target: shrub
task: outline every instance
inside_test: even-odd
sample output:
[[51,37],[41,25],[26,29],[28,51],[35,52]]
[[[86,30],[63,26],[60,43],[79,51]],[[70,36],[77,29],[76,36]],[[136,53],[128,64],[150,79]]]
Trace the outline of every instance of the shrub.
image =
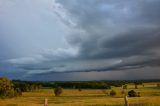
[[128,93],[128,96],[131,97],[136,97],[137,96],[135,91],[134,90],[130,90]]
[[110,96],[115,96],[116,95],[116,91],[115,90],[111,90],[110,92]]
[[138,89],[138,85],[136,83],[135,85],[135,89]]
[[18,88],[16,88],[14,94],[14,96],[21,96],[22,95],[22,91]]
[[123,89],[127,89],[127,85],[123,85],[123,87],[122,85]]
[[80,88],[78,88],[78,91],[82,91],[82,89]]
[[11,98],[15,96],[15,93],[14,89],[11,89],[6,92],[6,97],[7,97]]
[[54,90],[55,97],[56,96],[60,96],[63,90],[62,87],[56,87]]
[[12,82],[8,79],[6,78],[0,78],[0,97],[4,98],[7,97],[13,97],[14,95],[14,91]]
[[137,95],[137,97],[141,97],[140,92],[138,92]]
[[160,84],[157,84],[157,87],[160,88]]

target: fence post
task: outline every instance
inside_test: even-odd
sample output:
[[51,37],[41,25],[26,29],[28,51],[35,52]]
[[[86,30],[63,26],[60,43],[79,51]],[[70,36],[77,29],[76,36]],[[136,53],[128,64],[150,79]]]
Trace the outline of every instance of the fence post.
[[124,106],[129,106],[128,102],[128,98],[125,94],[124,98],[125,104]]
[[44,106],[48,106],[48,100],[45,96],[44,101]]

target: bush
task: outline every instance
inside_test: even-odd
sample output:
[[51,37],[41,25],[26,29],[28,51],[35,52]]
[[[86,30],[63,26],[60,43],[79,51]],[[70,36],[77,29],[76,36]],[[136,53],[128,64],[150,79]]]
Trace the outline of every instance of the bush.
[[15,93],[14,89],[11,89],[6,92],[6,97],[7,97],[11,98],[15,96]]
[[115,96],[116,95],[116,91],[112,90],[110,92],[110,96]]
[[135,85],[135,89],[138,89],[138,85],[136,83]]
[[130,90],[128,93],[128,96],[131,97],[136,97],[137,96],[135,91],[134,90]]
[[16,88],[14,94],[14,96],[22,96],[22,91],[18,88]]
[[56,96],[60,96],[63,90],[62,87],[56,87],[54,90],[55,97]]
[[157,87],[160,88],[160,84],[157,84]]
[[6,78],[0,78],[0,97],[4,98],[7,97],[13,97],[14,95],[14,91],[12,82],[8,79]]
[[138,92],[137,95],[137,97],[141,97],[140,92]]
[[78,88],[78,91],[82,91],[82,89],[80,88]]
[[127,89],[127,85],[123,85],[123,87],[122,85],[123,89]]
[[144,83],[142,86],[144,87]]

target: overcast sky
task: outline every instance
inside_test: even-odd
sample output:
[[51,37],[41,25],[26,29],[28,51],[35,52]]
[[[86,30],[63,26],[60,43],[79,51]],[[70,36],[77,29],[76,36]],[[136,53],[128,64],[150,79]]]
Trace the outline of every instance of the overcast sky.
[[12,79],[35,80],[66,80],[64,81],[73,80],[106,80],[133,79],[156,79],[160,78],[160,4],[160,0],[0,0],[0,76],[5,76]]

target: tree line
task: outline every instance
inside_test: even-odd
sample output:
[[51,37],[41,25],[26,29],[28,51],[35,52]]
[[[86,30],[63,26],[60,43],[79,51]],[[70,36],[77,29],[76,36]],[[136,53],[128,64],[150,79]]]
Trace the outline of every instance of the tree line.
[[68,88],[83,89],[110,89],[111,88],[107,83],[101,82],[55,82],[55,86],[60,86],[64,88]]
[[8,98],[12,97],[21,96],[22,94],[22,92],[34,91],[40,89],[41,87],[41,85],[37,84],[30,83],[21,81],[12,81],[7,78],[3,77],[0,77],[0,98],[5,98],[9,97]]
[[[36,91],[43,87],[44,88],[48,87],[50,88],[54,88],[54,91],[55,95],[59,95],[62,91],[62,88],[78,89],[80,92],[83,89],[111,89],[111,86],[120,87],[124,88],[122,89],[127,89],[127,84],[132,83],[136,84],[135,85],[135,89],[138,89],[138,85],[143,85],[143,87],[144,87],[143,83],[146,82],[153,82],[151,81],[157,82],[155,81],[159,82],[159,80],[139,80],[121,81],[123,80],[115,81],[29,81],[13,80],[9,80],[9,79],[4,77],[0,77],[0,98],[13,97],[17,96],[21,96],[22,94],[22,92],[27,92]],[[160,88],[160,84],[158,82],[157,87],[158,88]],[[133,91],[129,94],[136,94]],[[111,95],[116,93],[112,91],[111,94]]]

